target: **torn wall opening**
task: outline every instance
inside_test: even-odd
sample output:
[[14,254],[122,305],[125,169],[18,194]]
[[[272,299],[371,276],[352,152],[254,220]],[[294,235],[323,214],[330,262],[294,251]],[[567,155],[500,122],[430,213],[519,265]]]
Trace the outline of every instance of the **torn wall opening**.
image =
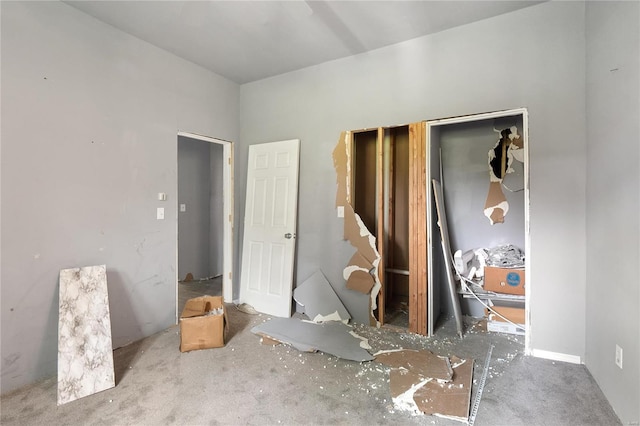
[[[399,326],[421,334],[426,334],[426,227],[424,123],[416,123],[411,125],[344,132],[334,152],[334,164],[336,169],[338,186],[336,206],[339,210],[344,209],[345,238],[358,250],[343,271],[348,288],[366,293],[373,289],[370,297],[372,321]],[[369,244],[360,241],[365,235]],[[369,253],[372,249],[376,252],[374,257]]]
[[[451,245],[450,252],[512,244],[527,250],[528,239],[525,235],[526,164],[522,161],[526,152],[526,109],[497,112],[415,123],[409,125],[343,132],[333,154],[337,178],[336,205],[339,217],[344,217],[344,236],[357,251],[342,269],[347,288],[370,295],[371,323],[389,324],[394,308],[408,309],[408,331],[425,335],[433,334],[440,316],[454,314],[453,301],[463,297],[455,290],[451,292],[442,251],[440,233],[431,180],[441,180],[448,217]],[[507,143],[500,142],[500,190],[510,207],[509,216],[500,226],[492,226],[484,215],[488,181],[486,173],[492,169],[487,160],[488,151],[496,149],[496,131]],[[483,309],[474,309],[474,302],[462,299],[462,312],[482,318]]]
[[378,246],[384,266],[384,274],[380,275],[383,286],[376,316],[386,324],[407,328],[409,324],[409,192],[409,130],[406,126],[371,131],[353,132],[353,165],[352,171],[354,210],[362,219],[365,225],[378,240]]
[[347,288],[368,295],[370,316],[369,325],[380,325],[373,313],[377,306],[377,299],[381,286],[378,276],[378,269],[380,262],[380,256],[376,244],[376,240],[364,223],[360,216],[356,214],[352,206],[352,178],[351,170],[353,165],[352,160],[352,132],[342,132],[339,140],[333,152],[333,158],[337,181],[336,208],[343,213],[344,227],[344,239],[349,241],[356,250],[356,252],[345,266],[343,273]]

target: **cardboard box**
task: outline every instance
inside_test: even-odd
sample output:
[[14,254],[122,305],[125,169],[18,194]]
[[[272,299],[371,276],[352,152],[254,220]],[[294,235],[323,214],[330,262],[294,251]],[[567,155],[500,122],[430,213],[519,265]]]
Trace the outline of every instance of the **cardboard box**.
[[[525,309],[520,307],[515,307],[495,305],[491,307],[499,314],[503,316],[514,323],[522,325],[525,324]],[[485,309],[489,321],[507,322],[503,318]]]
[[[223,347],[225,344],[225,339],[228,328],[228,324],[222,296],[203,296],[198,298],[189,299],[186,303],[180,318],[180,351],[184,352],[201,349]],[[215,314],[213,313],[220,310],[220,313]]]
[[524,325],[514,325],[510,323],[505,322],[493,321],[487,321],[487,331],[492,332],[496,332],[512,334],[521,335],[525,335],[525,329]]
[[521,295],[525,295],[525,272],[524,268],[504,268],[488,266],[485,266],[484,271],[484,289],[487,291],[510,294]]
[[493,310],[515,324],[515,325],[508,322],[504,319],[489,310],[485,309],[485,312],[488,318],[487,325],[487,331],[521,335],[525,335],[525,309],[520,303],[500,302],[498,302],[492,306]]

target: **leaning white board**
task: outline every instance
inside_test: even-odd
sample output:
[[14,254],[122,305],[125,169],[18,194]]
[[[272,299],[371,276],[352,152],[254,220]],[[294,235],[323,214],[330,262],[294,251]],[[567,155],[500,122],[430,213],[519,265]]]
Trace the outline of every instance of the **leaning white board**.
[[463,327],[462,322],[461,310],[457,293],[456,288],[455,280],[453,276],[453,268],[452,257],[448,232],[444,199],[441,185],[437,180],[433,179],[434,194],[436,203],[436,207],[438,215],[438,224],[440,229],[443,253],[445,260],[446,269],[449,291],[454,311],[458,335],[462,336],[462,331]]
[[57,404],[61,405],[115,386],[115,380],[106,270],[106,265],[79,268],[60,270],[58,348],[58,387]]

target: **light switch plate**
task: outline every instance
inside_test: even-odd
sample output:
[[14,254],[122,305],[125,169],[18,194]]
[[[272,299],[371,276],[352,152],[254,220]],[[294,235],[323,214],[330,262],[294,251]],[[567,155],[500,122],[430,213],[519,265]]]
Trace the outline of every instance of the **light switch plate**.
[[158,207],[157,210],[157,219],[159,220],[163,220],[164,218],[164,208],[162,207]]

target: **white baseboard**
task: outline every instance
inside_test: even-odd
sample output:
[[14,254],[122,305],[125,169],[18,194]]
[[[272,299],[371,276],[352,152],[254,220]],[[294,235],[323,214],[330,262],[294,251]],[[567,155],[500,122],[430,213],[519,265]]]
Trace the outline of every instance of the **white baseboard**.
[[573,355],[561,353],[542,350],[536,349],[532,349],[529,355],[540,358],[576,364],[583,364],[580,356]]

